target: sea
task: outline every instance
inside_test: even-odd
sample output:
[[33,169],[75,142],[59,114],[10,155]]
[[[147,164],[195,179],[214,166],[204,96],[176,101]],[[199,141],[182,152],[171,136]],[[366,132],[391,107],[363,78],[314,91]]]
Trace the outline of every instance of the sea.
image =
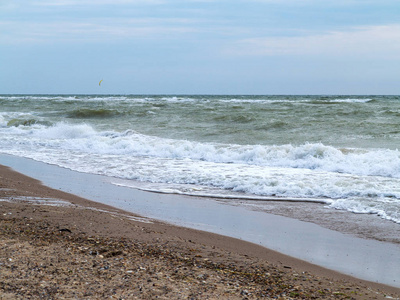
[[325,205],[327,209],[372,215],[400,224],[400,96],[312,95],[0,95],[0,153],[27,158],[80,172],[108,176],[113,184],[154,192],[223,199],[227,202],[241,199],[241,203],[258,201],[305,202]]

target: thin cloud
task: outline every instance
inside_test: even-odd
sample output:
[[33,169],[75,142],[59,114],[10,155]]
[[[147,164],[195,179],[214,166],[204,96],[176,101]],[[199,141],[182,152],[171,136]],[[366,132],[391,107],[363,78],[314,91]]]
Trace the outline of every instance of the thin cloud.
[[348,31],[333,31],[312,35],[285,37],[250,38],[237,41],[230,49],[226,51],[233,55],[258,55],[262,56],[285,55],[317,55],[321,54],[340,55],[344,54],[349,55],[356,55],[360,54],[367,55],[375,55],[379,53],[397,57],[400,57],[400,24],[393,24],[382,26],[372,26],[358,27]]
[[8,35],[0,33],[2,43],[33,42],[41,43],[45,42],[64,41],[96,41],[113,40],[129,38],[145,38],[147,39],[168,37],[172,39],[176,37],[197,31],[191,24],[192,20],[186,19],[174,19],[152,18],[134,19],[94,18],[87,21],[62,21],[32,22],[27,21],[21,22],[0,22],[0,26],[7,29]]

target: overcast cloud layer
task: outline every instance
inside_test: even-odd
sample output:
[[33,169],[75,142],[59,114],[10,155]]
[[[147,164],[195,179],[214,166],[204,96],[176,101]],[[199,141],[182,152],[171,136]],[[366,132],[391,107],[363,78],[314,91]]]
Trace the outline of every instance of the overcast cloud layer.
[[[0,93],[81,93],[168,94],[400,94],[400,33],[399,2],[386,0],[374,1],[267,0],[225,1],[102,0],[17,1],[0,0]],[[97,84],[103,78],[102,87]]]

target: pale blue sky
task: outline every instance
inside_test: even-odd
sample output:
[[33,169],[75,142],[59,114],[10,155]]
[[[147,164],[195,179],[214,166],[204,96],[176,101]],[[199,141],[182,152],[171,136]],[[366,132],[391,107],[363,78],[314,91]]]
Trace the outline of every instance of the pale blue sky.
[[[202,0],[96,0],[0,0],[0,93],[61,93],[76,94],[87,93],[110,94],[114,93],[133,94],[400,94],[400,1],[378,0],[229,0],[224,1]],[[97,84],[103,78],[102,86]]]

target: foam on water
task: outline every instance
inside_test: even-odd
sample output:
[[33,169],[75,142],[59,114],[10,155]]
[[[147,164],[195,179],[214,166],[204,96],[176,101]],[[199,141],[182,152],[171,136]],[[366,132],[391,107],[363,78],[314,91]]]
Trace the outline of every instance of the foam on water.
[[97,132],[92,126],[85,124],[70,124],[62,122],[52,126],[43,126],[39,124],[35,126],[7,128],[8,134],[12,132],[17,136],[25,136],[26,140],[38,142],[52,148],[55,144],[62,149],[78,151],[83,153],[100,154],[144,156],[166,159],[189,159],[193,161],[201,161],[213,163],[247,165],[314,170],[368,176],[379,176],[400,178],[400,154],[399,150],[377,149],[339,149],[321,144],[307,144],[296,146],[290,144],[277,146],[261,145],[243,145],[204,143],[190,141],[169,139],[140,134],[130,130],[121,133],[112,131]]
[[160,192],[183,193],[191,195],[260,200],[290,200],[323,202],[333,208],[362,213],[372,213],[396,222],[400,222],[400,153],[396,148],[400,138],[396,110],[400,109],[399,98],[331,96],[187,96],[67,95],[22,96],[0,96],[2,108],[0,115],[0,152],[26,157],[78,171],[105,175],[131,181],[122,183],[131,186],[133,182],[140,181],[139,188]]
[[279,197],[289,199],[324,199],[332,208],[348,210],[359,213],[373,213],[400,223],[399,206],[400,200],[400,156],[398,150],[381,150],[339,149],[321,144],[307,144],[298,146],[288,145],[274,146],[217,144],[168,139],[140,134],[133,131],[118,132],[110,131],[97,131],[89,124],[70,124],[61,122],[53,126],[38,125],[32,126],[4,127],[0,130],[7,133],[2,140],[2,152],[27,157],[79,171],[153,183],[152,189],[157,190],[158,183],[177,184],[175,191],[181,193],[187,183],[201,187],[203,195],[211,195],[209,188],[215,196],[225,194],[214,191],[217,189],[250,195]]

